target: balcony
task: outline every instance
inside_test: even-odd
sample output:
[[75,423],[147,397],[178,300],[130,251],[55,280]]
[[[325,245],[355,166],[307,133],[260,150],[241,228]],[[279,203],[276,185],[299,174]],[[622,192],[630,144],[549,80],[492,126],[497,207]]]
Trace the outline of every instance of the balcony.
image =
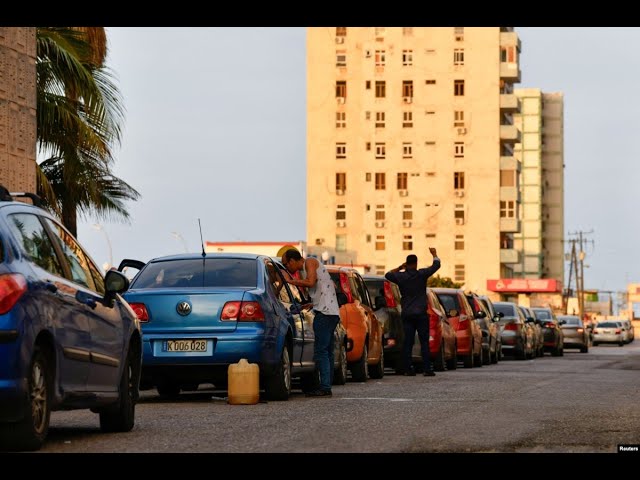
[[500,62],[500,78],[514,83],[519,83],[521,80],[521,71],[518,63],[512,62]]
[[512,30],[510,31],[500,31],[500,47],[516,46],[519,53],[521,50],[521,40],[520,40],[517,32]]
[[500,156],[500,170],[514,170],[520,173],[521,169],[521,162],[514,156]]
[[521,143],[521,136],[520,132],[516,126],[512,125],[500,125],[500,138],[501,142],[508,143]]
[[500,249],[500,263],[507,264],[512,264],[519,263],[519,251],[515,249]]
[[515,187],[500,186],[500,201],[512,201],[521,202],[520,192],[520,188]]
[[520,220],[516,218],[512,218],[502,217],[500,220],[500,231],[508,233],[520,233]]
[[506,113],[519,113],[521,109],[520,104],[520,99],[514,94],[510,94],[504,93],[500,95],[500,108],[501,112]]

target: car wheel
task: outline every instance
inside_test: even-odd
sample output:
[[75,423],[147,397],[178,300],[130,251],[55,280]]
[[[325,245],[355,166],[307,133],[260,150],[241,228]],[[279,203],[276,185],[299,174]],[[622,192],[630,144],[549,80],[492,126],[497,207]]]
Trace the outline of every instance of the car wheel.
[[377,365],[373,365],[369,370],[369,374],[370,378],[375,379],[380,379],[384,377],[384,348],[381,342],[380,349],[380,357],[379,361]]
[[51,408],[52,369],[45,354],[40,348],[36,347],[31,363],[29,371],[27,396],[25,398],[25,416],[20,422],[3,426],[0,432],[0,446],[12,450],[39,450],[43,444],[48,432]]
[[117,403],[100,411],[99,417],[100,421],[100,427],[103,432],[127,432],[131,430],[135,423],[135,407],[137,396],[137,392],[139,375],[138,374],[139,368],[133,354],[136,350],[130,350],[126,357],[126,361],[124,366],[119,389],[120,393]]
[[366,341],[363,347],[363,352],[361,357],[358,361],[351,365],[350,369],[352,374],[352,379],[357,382],[366,382],[368,375],[368,360],[367,362],[368,354],[368,350],[367,346]]
[[159,383],[156,387],[159,395],[163,397],[171,398],[175,398],[179,396],[181,390],[180,385],[174,382],[166,381],[168,382]]
[[342,343],[339,350],[338,369],[337,367],[334,372],[334,376],[333,385],[344,385],[347,379],[348,369],[347,361],[346,350],[344,343]]
[[457,360],[458,362],[457,355],[457,344],[454,344],[453,353],[452,357],[450,359],[446,361],[447,370],[456,370],[457,368]]
[[265,395],[268,400],[274,400],[281,401],[288,400],[291,390],[291,366],[288,348],[285,345],[282,350],[280,362],[279,362],[275,373],[266,379],[265,388]]

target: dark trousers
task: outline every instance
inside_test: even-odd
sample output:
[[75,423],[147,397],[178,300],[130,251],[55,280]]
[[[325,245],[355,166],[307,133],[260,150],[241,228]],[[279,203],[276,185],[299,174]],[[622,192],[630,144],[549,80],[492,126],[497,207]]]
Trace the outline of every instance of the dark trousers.
[[429,316],[426,314],[408,315],[402,315],[404,331],[403,354],[403,360],[405,371],[410,371],[412,368],[412,351],[414,342],[415,332],[417,331],[421,346],[422,357],[425,371],[430,370],[429,331]]

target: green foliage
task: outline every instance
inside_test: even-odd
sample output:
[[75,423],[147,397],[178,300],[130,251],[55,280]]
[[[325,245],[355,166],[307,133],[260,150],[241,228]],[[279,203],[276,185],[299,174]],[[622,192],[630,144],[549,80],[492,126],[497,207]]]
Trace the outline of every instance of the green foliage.
[[454,282],[450,277],[441,277],[438,275],[429,277],[428,282],[428,287],[438,288],[436,287],[445,288],[461,288],[463,285],[463,283]]

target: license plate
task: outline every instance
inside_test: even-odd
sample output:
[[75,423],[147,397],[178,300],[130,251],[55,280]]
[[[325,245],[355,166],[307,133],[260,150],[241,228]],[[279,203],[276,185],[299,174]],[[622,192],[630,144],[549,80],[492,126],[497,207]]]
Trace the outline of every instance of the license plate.
[[609,334],[612,333],[611,330],[603,330],[604,335],[605,334]]
[[163,342],[163,351],[168,352],[203,352],[207,350],[207,340],[199,339],[195,339],[193,340],[168,340]]

